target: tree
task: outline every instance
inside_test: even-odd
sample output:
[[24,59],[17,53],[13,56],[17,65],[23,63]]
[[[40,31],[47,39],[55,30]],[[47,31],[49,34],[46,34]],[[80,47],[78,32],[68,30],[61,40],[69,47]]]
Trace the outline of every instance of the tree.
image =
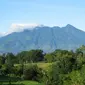
[[17,54],[17,55],[19,62],[20,63],[24,63],[35,62],[42,61],[44,59],[43,55],[44,57],[43,52],[42,50],[32,50],[30,51],[23,51]]
[[15,61],[15,57],[14,54],[11,53],[7,53],[6,58],[6,63],[9,67],[14,65]]
[[42,71],[42,69],[38,68],[37,65],[34,65],[30,64],[29,67],[24,68],[23,74],[23,78],[26,80],[30,80],[41,81],[43,76]]
[[49,63],[54,62],[56,61],[55,57],[57,57],[51,53],[49,53],[44,56],[44,60],[47,62],[51,62]]
[[0,65],[4,64],[5,63],[5,59],[1,54],[0,56]]
[[68,55],[68,57],[66,56],[64,57],[62,59],[62,57],[57,60],[53,65],[52,63],[52,67],[51,70],[48,71],[46,83],[47,82],[49,83],[46,85],[63,85],[63,80],[65,75],[69,73],[73,70],[73,66],[75,63],[75,59],[73,57],[69,57]]
[[30,61],[35,62],[42,61],[44,59],[43,52],[42,50],[32,50],[28,52],[28,56],[29,54]]
[[23,63],[27,63],[25,62],[29,61],[28,51],[23,51],[21,52],[16,55],[18,60],[18,63],[22,64]]

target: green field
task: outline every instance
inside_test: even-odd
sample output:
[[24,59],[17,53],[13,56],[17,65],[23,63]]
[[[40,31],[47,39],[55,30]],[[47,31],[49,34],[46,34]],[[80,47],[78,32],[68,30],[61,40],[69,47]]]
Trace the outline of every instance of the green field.
[[[11,85],[44,85],[44,84],[33,81],[21,81],[17,82],[12,82]],[[0,82],[0,85],[9,85],[9,83],[7,82]]]
[[[44,84],[33,81],[21,81],[20,84],[27,85],[44,85]],[[15,83],[18,84],[19,84],[19,82]]]
[[[47,63],[41,62],[39,63],[32,63],[33,65],[37,65],[38,67],[43,69],[44,70],[48,70],[52,64],[53,63]],[[25,66],[29,66],[30,64],[31,63],[27,63],[26,65],[25,63]],[[15,66],[20,66],[20,64],[15,64]]]

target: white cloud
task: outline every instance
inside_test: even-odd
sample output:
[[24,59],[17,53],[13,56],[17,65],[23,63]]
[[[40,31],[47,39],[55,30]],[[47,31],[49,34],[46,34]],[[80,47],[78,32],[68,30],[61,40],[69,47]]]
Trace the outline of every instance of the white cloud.
[[32,24],[18,24],[15,23],[11,24],[10,28],[7,33],[4,34],[6,35],[11,34],[13,32],[20,32],[24,30],[25,29],[31,30],[38,26],[42,26],[39,24],[34,23]]
[[1,32],[0,34],[0,38],[1,37],[5,35],[5,32]]
[[39,26],[37,27],[41,27],[45,25],[35,24],[37,23],[29,24],[22,24],[12,23],[8,31],[9,32],[0,33],[0,37],[5,36],[14,32],[21,32],[25,29],[32,30],[36,27]]
[[15,24],[13,23],[10,28],[10,31],[14,31],[12,32],[18,31],[22,31],[24,29],[30,29],[30,30],[37,26],[39,26],[39,24],[34,24],[36,23],[32,24]]

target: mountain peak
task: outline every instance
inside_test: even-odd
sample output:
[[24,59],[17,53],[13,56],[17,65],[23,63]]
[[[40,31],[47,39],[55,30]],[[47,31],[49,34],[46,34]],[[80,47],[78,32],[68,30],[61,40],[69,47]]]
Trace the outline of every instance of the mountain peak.
[[85,41],[84,36],[85,36],[85,32],[81,31],[73,26],[69,24],[67,26],[63,27],[57,27],[53,26],[55,27],[45,26],[41,25],[40,27],[38,24],[38,26],[32,29],[36,29],[34,30],[24,29],[23,27],[24,31],[23,32],[13,33],[10,34],[10,35],[2,37],[1,39],[0,37],[0,52],[11,52],[15,53],[25,50],[37,49],[41,49],[45,52],[51,52],[56,49],[66,49],[70,50],[70,49],[72,50],[73,48],[73,50],[83,44],[85,45]]
[[77,30],[77,28],[70,24],[67,24],[64,28],[69,31],[69,30],[72,31],[73,30]]
[[67,24],[66,27],[73,28],[74,27],[75,28],[73,25],[69,24]]

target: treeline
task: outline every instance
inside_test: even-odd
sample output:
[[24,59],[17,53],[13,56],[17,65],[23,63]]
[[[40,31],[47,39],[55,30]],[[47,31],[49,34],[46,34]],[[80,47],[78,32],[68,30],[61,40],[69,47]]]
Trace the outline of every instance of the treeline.
[[[37,50],[25,51],[21,52],[16,55],[15,55],[11,53],[4,54],[0,56],[0,75],[7,76],[13,76],[18,77],[22,80],[33,80],[41,82],[44,82],[45,84],[46,85],[69,85],[67,84],[72,85],[85,85],[85,47],[84,45],[78,49],[74,52],[75,51],[62,50],[58,49],[51,53],[45,53],[41,50]],[[52,63],[48,70],[45,70],[37,66],[38,65],[33,63],[37,63],[40,62],[47,64],[45,63]]]
[[32,50],[30,51],[23,51],[19,53],[16,55],[15,55],[12,53],[7,53],[0,56],[0,65],[3,64],[8,64],[9,66],[9,64],[13,65],[16,64],[27,63],[34,62],[43,61],[44,57],[43,51],[41,50]]

